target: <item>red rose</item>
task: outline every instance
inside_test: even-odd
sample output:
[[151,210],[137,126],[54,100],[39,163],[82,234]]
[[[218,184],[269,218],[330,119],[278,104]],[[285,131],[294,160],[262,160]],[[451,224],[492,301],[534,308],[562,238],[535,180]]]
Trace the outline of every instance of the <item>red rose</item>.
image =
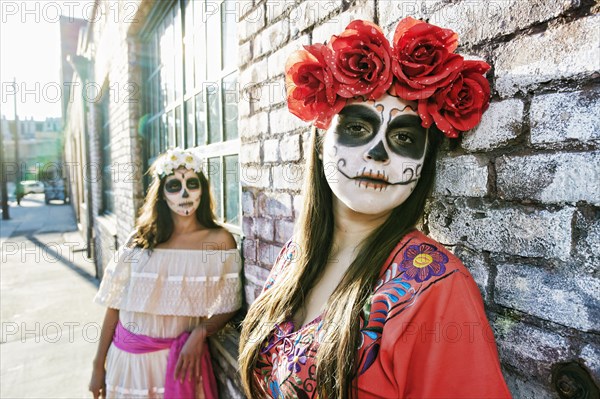
[[437,89],[445,87],[454,80],[463,63],[463,58],[459,55],[453,53],[458,45],[458,35],[451,30],[442,28],[408,17],[402,20],[398,25],[395,32],[393,42],[393,71],[396,78],[392,87],[391,94],[395,95],[407,100],[418,100],[430,97]]
[[331,56],[327,56],[325,59],[334,76],[340,82],[338,93],[341,97],[350,98],[363,95],[371,99],[377,99],[386,92],[392,83],[393,76],[392,72],[391,53],[390,45],[380,27],[370,22],[357,20],[350,23],[339,36],[334,35],[331,39],[328,46],[332,51]]
[[472,129],[480,122],[483,112],[489,107],[490,93],[489,83],[483,75],[490,67],[485,61],[464,61],[464,67],[448,87],[441,89],[428,99],[419,100],[418,111],[423,127],[429,127],[434,122],[439,129],[447,136],[453,138],[458,137],[458,131],[466,131]]
[[337,96],[338,84],[335,80],[331,71],[325,63],[325,58],[329,56],[331,50],[321,43],[309,46],[305,46],[305,50],[299,50],[291,54],[286,63],[286,83],[288,108],[294,115],[307,122],[314,121],[316,127],[324,129],[328,128],[335,114],[339,113],[346,103],[346,99]]

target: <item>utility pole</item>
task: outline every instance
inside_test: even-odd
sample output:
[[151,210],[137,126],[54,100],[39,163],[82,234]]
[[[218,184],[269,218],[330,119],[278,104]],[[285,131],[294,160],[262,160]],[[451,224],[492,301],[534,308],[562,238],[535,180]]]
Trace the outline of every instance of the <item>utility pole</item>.
[[15,155],[16,172],[15,177],[15,190],[17,202],[20,206],[21,192],[20,182],[21,178],[21,169],[19,153],[19,149],[20,145],[19,140],[20,132],[19,125],[19,121],[17,109],[17,89],[16,78],[13,78],[13,83],[14,95],[13,99],[14,103],[14,114],[15,112],[14,121],[15,126],[13,133],[14,133]]
[[8,192],[6,170],[6,162],[4,144],[3,142],[5,133],[3,129],[0,128],[0,162],[1,184],[2,196],[1,200],[2,206],[2,220],[10,220],[8,201]]

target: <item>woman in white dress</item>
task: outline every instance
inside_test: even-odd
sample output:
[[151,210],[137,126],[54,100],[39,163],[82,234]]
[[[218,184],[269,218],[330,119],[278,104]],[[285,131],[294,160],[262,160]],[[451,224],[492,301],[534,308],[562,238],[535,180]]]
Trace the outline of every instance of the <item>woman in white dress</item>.
[[215,222],[208,182],[201,170],[202,160],[189,150],[174,149],[158,157],[150,169],[153,179],[136,224],[135,230],[106,267],[101,285],[94,301],[107,307],[89,388],[95,398],[216,398],[216,385],[205,338],[221,329],[241,306],[240,256],[232,235]]

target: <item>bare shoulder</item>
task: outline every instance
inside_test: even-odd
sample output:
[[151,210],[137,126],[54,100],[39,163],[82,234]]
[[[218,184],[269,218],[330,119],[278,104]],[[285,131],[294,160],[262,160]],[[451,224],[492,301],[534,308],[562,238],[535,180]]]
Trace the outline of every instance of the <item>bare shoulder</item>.
[[223,250],[234,249],[238,247],[235,240],[230,232],[224,228],[219,228],[217,229],[211,229],[204,242],[203,247],[207,249]]

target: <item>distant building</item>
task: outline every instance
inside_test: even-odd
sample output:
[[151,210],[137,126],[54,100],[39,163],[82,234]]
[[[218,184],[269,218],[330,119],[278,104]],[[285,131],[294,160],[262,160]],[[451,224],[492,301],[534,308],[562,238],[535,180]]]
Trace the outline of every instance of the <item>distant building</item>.
[[[19,175],[19,180],[43,180],[50,178],[45,172],[55,174],[55,170],[63,164],[63,131],[61,118],[47,118],[43,121],[37,121],[31,118],[18,121],[19,149],[18,153]],[[3,139],[5,162],[10,163],[16,162],[15,139],[15,120],[7,120],[4,115],[0,121],[0,126],[4,135]],[[8,180],[12,180],[11,175]]]

